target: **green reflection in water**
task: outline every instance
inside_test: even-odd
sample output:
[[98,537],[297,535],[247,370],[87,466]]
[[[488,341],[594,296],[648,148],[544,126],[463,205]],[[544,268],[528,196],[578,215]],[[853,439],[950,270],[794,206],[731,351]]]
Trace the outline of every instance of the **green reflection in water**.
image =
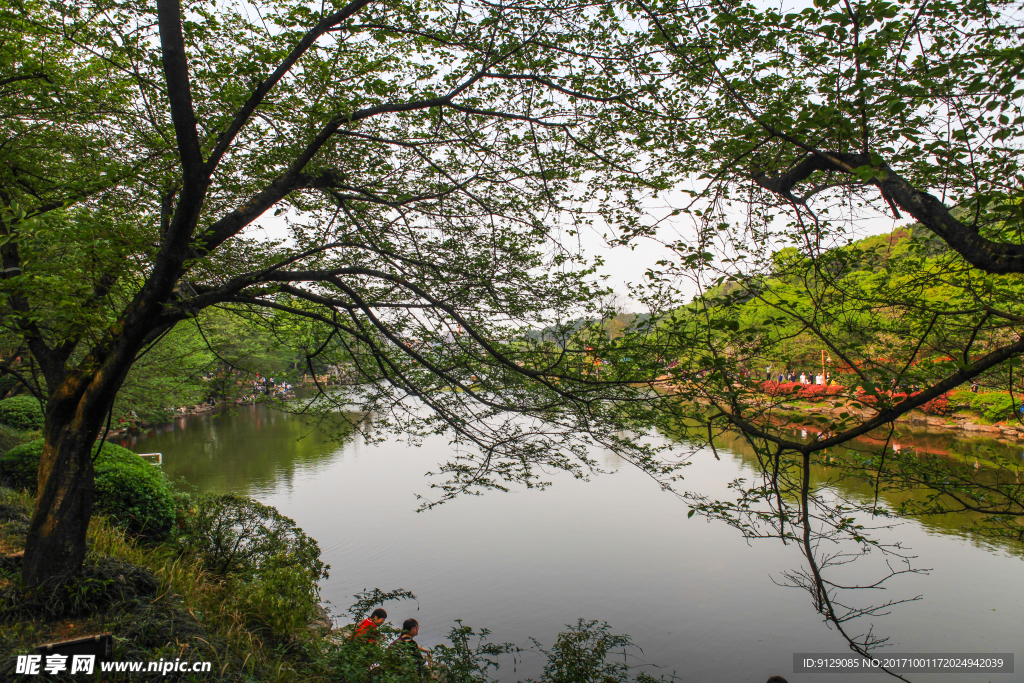
[[356,434],[355,425],[362,417],[355,413],[340,413],[329,419],[317,420],[272,409],[257,404],[239,406],[223,413],[179,418],[169,424],[138,435],[129,435],[112,440],[138,452],[163,454],[163,470],[173,482],[183,478],[200,492],[232,492],[250,494],[283,483],[289,486],[297,472],[314,470],[342,456],[342,446]]
[[[1024,466],[1024,444],[983,437],[971,438],[958,434],[912,430],[902,426],[894,432],[890,448],[933,454],[949,459],[951,464],[978,463],[982,482],[986,477],[1004,476],[985,466],[995,454]],[[1024,544],[1013,540],[983,538],[964,529],[985,519],[985,515],[969,512],[924,516],[915,518],[924,528],[932,532],[957,536],[968,540],[975,546],[986,549],[1000,549],[1018,556],[1024,556]],[[856,477],[842,476],[841,467],[812,464],[811,483],[813,489],[831,488],[849,500],[871,507],[875,493],[873,484]],[[830,458],[835,462],[860,455],[877,454],[885,444],[888,430],[879,430],[813,456],[817,464]],[[737,432],[728,431],[715,435],[714,447],[732,455],[760,476],[760,467],[754,448]],[[923,500],[926,494],[915,491],[888,491],[883,489],[879,493],[879,505],[884,508],[895,508],[907,500]],[[794,427],[781,430],[792,440],[806,442],[816,437],[820,429]],[[680,441],[687,441],[691,428],[706,438],[706,427],[697,427],[695,423],[682,428],[667,436]]]
[[[136,436],[127,436],[113,441],[139,452],[163,452],[163,469],[174,482],[182,478],[201,492],[234,492],[250,495],[282,484],[290,486],[297,473],[316,470],[342,457],[343,447],[356,433],[354,425],[366,417],[356,413],[340,413],[328,421],[316,422],[306,418],[257,405],[240,406],[222,414],[179,418],[170,424]],[[982,467],[992,452],[1019,461],[1024,453],[1024,445],[988,438],[966,438],[959,434],[923,432],[900,428],[892,445],[970,462],[976,457]],[[933,532],[960,536],[983,548],[997,546],[1016,555],[1024,555],[1024,544],[978,538],[963,529],[983,517],[972,512],[929,516],[918,521]],[[852,477],[838,478],[839,467],[812,466],[812,485],[817,488],[830,487],[852,500],[870,505],[874,498],[873,485]],[[756,473],[759,467],[753,448],[738,433],[726,432],[715,436],[715,446],[731,454]],[[829,449],[828,456],[839,459],[849,457],[849,450],[862,453],[877,452],[885,442],[885,431],[854,440],[842,448]],[[881,491],[880,502],[892,508],[920,493]],[[787,433],[796,440],[815,438],[814,430],[789,429]],[[688,429],[680,427],[670,438],[686,440]]]

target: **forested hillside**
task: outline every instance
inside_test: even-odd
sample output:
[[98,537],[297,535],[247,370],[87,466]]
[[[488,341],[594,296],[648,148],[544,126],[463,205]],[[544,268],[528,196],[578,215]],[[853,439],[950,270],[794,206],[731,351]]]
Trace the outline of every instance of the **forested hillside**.
[[[903,386],[926,386],[957,362],[980,357],[1016,335],[1008,326],[981,326],[965,323],[956,312],[985,306],[1014,312],[1020,305],[1024,279],[1020,275],[994,277],[959,263],[944,243],[918,224],[821,252],[815,259],[793,245],[774,252],[763,274],[728,278],[709,288],[706,293],[668,315],[658,325],[668,333],[691,330],[707,318],[713,331],[706,349],[681,354],[681,359],[692,369],[724,363],[734,370],[746,370],[763,380],[770,365],[773,377],[799,371],[821,371],[824,356],[825,370],[835,381],[851,385],[875,382],[884,388],[895,380]],[[1009,389],[1010,370],[1002,367],[979,378],[983,387]]]

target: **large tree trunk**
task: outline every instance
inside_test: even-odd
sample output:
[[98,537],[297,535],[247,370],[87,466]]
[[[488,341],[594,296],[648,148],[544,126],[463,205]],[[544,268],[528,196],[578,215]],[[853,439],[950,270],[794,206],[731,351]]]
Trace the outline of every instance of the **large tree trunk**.
[[76,421],[60,426],[47,423],[46,441],[40,463],[38,497],[28,533],[23,568],[23,580],[28,587],[42,586],[53,579],[77,572],[81,568],[86,552],[86,533],[93,506],[94,470],[91,455],[91,447],[96,437],[96,431]]
[[101,427],[131,364],[118,359],[135,357],[131,354],[111,354],[96,372],[70,374],[51,395],[47,404],[44,430],[45,442],[38,473],[39,484],[35,509],[27,535],[22,575],[25,585],[30,588],[42,587],[55,579],[79,572],[85,558],[87,529],[93,509],[94,475],[92,450]]

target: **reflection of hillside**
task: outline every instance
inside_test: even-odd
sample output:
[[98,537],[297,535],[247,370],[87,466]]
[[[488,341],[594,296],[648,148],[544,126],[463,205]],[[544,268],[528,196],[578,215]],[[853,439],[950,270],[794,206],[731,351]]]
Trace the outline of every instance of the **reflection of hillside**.
[[[894,432],[892,447],[896,450],[911,448],[919,452],[943,456],[949,458],[977,458],[983,461],[991,454],[998,454],[1013,460],[1024,458],[1024,449],[1018,444],[986,437],[967,438],[947,432],[935,432],[916,430],[902,426]],[[868,452],[874,451],[882,447],[886,442],[887,430],[881,429],[874,432],[854,438],[844,446],[854,450]],[[790,426],[782,430],[791,436],[806,440],[820,434],[822,430],[809,426]]]
[[[914,433],[905,432],[891,444],[903,449],[913,448],[922,453],[931,453],[949,457],[977,456],[983,459],[993,452],[1006,456],[1020,457],[1020,448],[1009,448],[1003,443],[990,439],[957,439],[948,434]],[[1011,541],[980,540],[963,530],[984,516],[976,513],[952,513],[916,519],[925,528],[936,532],[968,538],[977,545],[996,544],[1013,554],[1024,554],[1024,545]],[[870,505],[874,500],[874,485],[860,479],[841,475],[841,468],[812,465],[811,483],[814,488],[827,487],[835,490],[850,500]],[[714,439],[715,446],[734,455],[748,468],[760,472],[758,460],[752,446],[737,432],[724,432]],[[850,451],[862,453],[877,452],[885,444],[885,437],[866,436],[849,442],[841,448],[828,449],[827,456],[837,461],[848,457]],[[879,495],[880,504],[893,508],[906,500],[924,500],[925,494],[917,492],[883,491]],[[808,428],[786,430],[796,440],[806,440],[815,437],[815,431]],[[686,427],[668,436],[682,441],[687,439]],[[825,460],[825,452],[815,457]],[[706,438],[705,427],[699,431]]]
[[342,413],[318,422],[305,417],[292,415],[257,405],[240,406],[227,414],[187,417],[135,437],[127,436],[116,442],[139,452],[163,452],[163,470],[173,480],[183,478],[200,491],[235,492],[244,493],[282,481],[288,485],[297,471],[312,469],[341,455],[340,446],[355,434],[354,424],[362,417],[354,413]]

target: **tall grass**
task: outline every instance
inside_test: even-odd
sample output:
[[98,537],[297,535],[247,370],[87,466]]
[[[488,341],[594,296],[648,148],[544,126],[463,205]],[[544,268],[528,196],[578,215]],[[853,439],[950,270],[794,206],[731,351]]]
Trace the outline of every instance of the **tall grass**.
[[154,603],[163,600],[178,600],[184,609],[209,635],[195,645],[213,664],[212,668],[221,678],[243,674],[261,680],[292,681],[294,670],[288,665],[279,647],[268,647],[264,633],[253,627],[241,601],[221,577],[206,570],[198,557],[180,552],[168,545],[146,545],[138,543],[104,518],[93,518],[89,530],[90,552],[114,557],[150,570],[159,579],[159,588]]

